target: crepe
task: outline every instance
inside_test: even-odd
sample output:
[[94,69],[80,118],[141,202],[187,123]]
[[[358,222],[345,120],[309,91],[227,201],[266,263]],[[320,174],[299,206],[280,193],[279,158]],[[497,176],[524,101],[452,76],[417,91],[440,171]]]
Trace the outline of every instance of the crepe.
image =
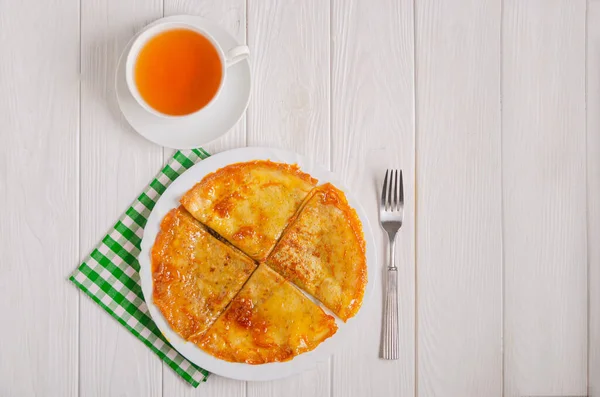
[[201,224],[182,208],[177,208],[170,211],[161,222],[161,228],[152,250],[153,300],[173,330],[186,339],[201,335],[215,321],[249,277],[256,267],[254,261],[236,249],[212,236]]
[[204,335],[196,340],[197,345],[215,357],[228,361],[252,364],[286,361],[304,352],[312,350],[322,342],[336,332],[337,328],[334,318],[328,315],[317,305],[282,277],[265,265],[261,264],[227,309]]
[[295,218],[267,260],[268,265],[286,278],[318,299],[344,321],[355,315],[361,306],[367,279],[367,272],[364,240],[361,223],[354,209],[349,206],[344,193],[329,183],[316,188]]
[[264,260],[272,249],[290,220],[317,181],[309,175],[300,171],[298,166],[261,160],[242,163],[232,164],[208,175],[182,197],[181,204],[197,219],[254,259],[258,261]]

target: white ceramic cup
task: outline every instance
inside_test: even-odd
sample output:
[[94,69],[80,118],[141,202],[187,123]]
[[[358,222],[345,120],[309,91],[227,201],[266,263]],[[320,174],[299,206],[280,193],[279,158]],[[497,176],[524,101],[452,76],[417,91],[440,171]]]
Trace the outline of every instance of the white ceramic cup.
[[[127,56],[125,68],[126,68],[126,81],[129,89],[132,95],[141,106],[150,113],[163,118],[182,118],[189,117],[203,111],[213,103],[221,93],[226,77],[227,68],[245,59],[249,56],[249,48],[243,45],[224,50],[209,32],[203,29],[189,24],[178,22],[166,22],[152,26],[140,33],[133,43]],[[137,88],[135,81],[135,66],[140,52],[147,42],[160,33],[174,29],[187,29],[198,33],[210,41],[216,50],[220,58],[222,71],[220,84],[217,91],[209,103],[195,112],[184,115],[168,115],[160,112],[150,106],[142,97]]]

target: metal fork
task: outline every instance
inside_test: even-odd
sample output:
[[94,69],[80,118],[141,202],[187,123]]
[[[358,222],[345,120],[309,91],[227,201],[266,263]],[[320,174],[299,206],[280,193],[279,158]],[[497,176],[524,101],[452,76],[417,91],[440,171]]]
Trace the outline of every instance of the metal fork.
[[385,359],[394,360],[399,358],[399,339],[397,286],[398,284],[398,275],[397,268],[395,264],[395,237],[403,222],[404,198],[402,170],[387,170],[385,175],[380,206],[380,221],[389,238],[389,261],[387,271],[387,285],[385,293],[385,299],[383,319],[382,346],[382,357]]

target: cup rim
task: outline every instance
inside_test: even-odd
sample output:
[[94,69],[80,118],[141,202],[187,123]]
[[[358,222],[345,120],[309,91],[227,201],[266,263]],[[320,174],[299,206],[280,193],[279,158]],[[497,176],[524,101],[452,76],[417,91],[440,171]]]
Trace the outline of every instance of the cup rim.
[[[190,117],[201,112],[210,106],[220,94],[224,85],[226,69],[224,51],[216,40],[207,30],[191,24],[183,22],[168,21],[147,28],[139,33],[133,42],[128,52],[125,64],[126,83],[131,94],[138,104],[147,111],[156,116],[167,119],[181,119]],[[216,50],[221,62],[221,69],[222,71],[220,84],[216,92],[208,103],[194,112],[182,115],[171,115],[160,112],[148,104],[141,95],[135,83],[134,74],[135,65],[142,49],[149,40],[161,33],[178,28],[190,30],[200,34],[210,42]]]

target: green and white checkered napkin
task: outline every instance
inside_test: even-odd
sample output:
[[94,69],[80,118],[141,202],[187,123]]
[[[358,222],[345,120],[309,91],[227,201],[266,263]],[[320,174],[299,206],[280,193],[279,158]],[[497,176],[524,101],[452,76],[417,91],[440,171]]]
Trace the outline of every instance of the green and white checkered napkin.
[[176,351],[166,340],[151,318],[143,296],[140,282],[138,257],[144,228],[148,217],[156,202],[166,189],[179,175],[199,161],[210,156],[203,148],[184,151],[177,151],[157,176],[126,211],[99,244],[69,278],[77,286],[153,351],[185,380],[195,387],[207,379],[209,372],[191,363]]

